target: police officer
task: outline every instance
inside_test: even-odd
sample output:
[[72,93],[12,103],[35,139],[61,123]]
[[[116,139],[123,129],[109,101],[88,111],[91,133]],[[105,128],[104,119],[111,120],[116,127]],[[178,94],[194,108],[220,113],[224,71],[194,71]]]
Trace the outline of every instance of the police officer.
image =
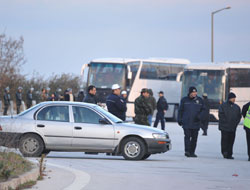
[[7,87],[5,88],[4,97],[4,111],[3,115],[7,115],[8,109],[10,105],[10,98],[11,100],[10,95],[10,91],[9,87]]
[[28,110],[32,105],[33,97],[33,92],[34,88],[32,87],[31,87],[28,92],[26,98],[26,104]]
[[95,94],[96,96],[96,87],[94,85],[90,85],[88,88],[88,92],[84,99],[83,98],[83,102],[95,104],[97,104],[97,100]]
[[141,90],[141,94],[140,96],[136,98],[135,103],[135,119],[134,117],[135,124],[147,125],[150,126],[149,121],[148,123],[148,118],[147,118],[150,113],[151,113],[151,109],[149,105],[148,104],[147,99],[149,96],[149,94],[148,89],[144,88]]
[[189,90],[188,96],[182,98],[180,104],[178,115],[178,124],[183,127],[184,132],[185,152],[185,156],[188,157],[198,157],[195,153],[196,145],[197,145],[198,133],[201,126],[201,122],[204,109],[205,109],[204,104],[202,98],[198,97],[197,94],[197,89],[194,87],[190,87]]
[[202,121],[201,129],[203,130],[203,134],[201,135],[206,136],[207,136],[208,125],[209,123],[209,112],[210,108],[207,95],[206,93],[202,93],[204,94],[202,95],[204,104],[205,105],[204,118]]
[[80,89],[77,96],[77,101],[79,102],[83,102],[84,96],[85,98],[84,91],[83,89]]
[[236,96],[233,92],[229,93],[227,101],[220,105],[219,110],[219,129],[221,132],[221,152],[224,158],[229,159],[235,159],[232,157],[233,153],[233,146],[235,138],[236,130],[238,124],[239,124],[241,117],[241,112],[240,108],[236,103],[235,105]]
[[16,104],[17,114],[21,113],[20,112],[20,108],[22,103],[22,90],[23,88],[22,87],[18,87],[18,91],[16,93]]
[[120,96],[120,91],[121,93],[120,86],[117,84],[113,84],[112,87],[112,94],[110,94],[107,98],[106,103],[108,111],[119,118],[124,121],[126,120],[125,115],[126,110],[127,112],[126,102]]
[[246,132],[247,145],[248,149],[248,161],[250,161],[250,102],[249,102],[243,106],[242,111],[242,115],[244,118],[244,128]]
[[154,127],[157,128],[159,121],[161,121],[161,129],[164,130],[165,130],[165,120],[164,116],[165,112],[169,109],[168,108],[167,100],[165,99],[163,91],[160,91],[159,94],[159,98],[157,102],[157,110],[156,119],[154,123]]

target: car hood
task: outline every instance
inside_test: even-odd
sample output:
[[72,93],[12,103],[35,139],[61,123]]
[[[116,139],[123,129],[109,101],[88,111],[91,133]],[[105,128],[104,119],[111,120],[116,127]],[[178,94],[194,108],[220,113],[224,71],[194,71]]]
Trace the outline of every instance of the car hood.
[[142,130],[147,131],[153,133],[164,133],[165,131],[152,127],[143,125],[140,125],[128,123],[120,123],[115,125],[118,127],[134,129],[139,130]]

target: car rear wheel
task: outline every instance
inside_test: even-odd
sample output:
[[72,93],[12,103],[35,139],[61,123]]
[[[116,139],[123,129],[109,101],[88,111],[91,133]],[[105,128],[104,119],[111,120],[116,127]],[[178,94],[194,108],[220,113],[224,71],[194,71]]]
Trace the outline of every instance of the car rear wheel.
[[143,141],[140,139],[136,137],[130,137],[126,139],[125,139],[122,144],[122,153],[123,157],[127,160],[140,160],[145,156],[146,152],[146,147]]
[[32,134],[28,134],[21,137],[19,144],[19,149],[23,156],[28,157],[40,157],[44,150],[44,144],[42,140],[39,136]]

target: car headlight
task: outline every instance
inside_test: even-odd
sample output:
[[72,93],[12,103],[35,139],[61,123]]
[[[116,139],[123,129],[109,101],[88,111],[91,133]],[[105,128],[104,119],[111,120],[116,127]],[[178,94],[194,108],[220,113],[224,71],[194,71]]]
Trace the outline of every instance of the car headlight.
[[164,133],[154,133],[152,134],[155,139],[166,139],[166,134]]

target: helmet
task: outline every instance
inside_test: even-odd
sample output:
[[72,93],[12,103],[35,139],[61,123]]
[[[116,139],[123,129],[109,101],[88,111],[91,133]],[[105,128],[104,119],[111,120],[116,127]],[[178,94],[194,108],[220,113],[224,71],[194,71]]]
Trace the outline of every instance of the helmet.
[[120,84],[113,84],[112,86],[112,90],[118,89],[122,88],[118,85]]

